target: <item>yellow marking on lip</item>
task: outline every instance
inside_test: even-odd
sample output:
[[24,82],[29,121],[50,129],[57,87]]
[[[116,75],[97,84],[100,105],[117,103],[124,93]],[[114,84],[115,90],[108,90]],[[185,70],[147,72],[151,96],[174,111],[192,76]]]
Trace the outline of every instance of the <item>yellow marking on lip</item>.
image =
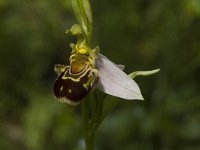
[[88,76],[88,80],[84,85],[83,83],[83,87],[87,90],[88,90],[93,79],[93,78]]
[[71,95],[72,91],[71,89],[70,89],[68,89],[68,93],[70,93]]
[[63,86],[61,86],[60,89],[61,92],[63,90]]

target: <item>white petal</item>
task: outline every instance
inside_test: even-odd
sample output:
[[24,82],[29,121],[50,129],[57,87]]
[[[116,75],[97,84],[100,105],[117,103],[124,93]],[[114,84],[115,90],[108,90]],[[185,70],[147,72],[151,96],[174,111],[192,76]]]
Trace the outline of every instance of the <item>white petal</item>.
[[99,72],[100,79],[99,80],[99,89],[104,92],[111,95],[125,99],[130,100],[136,99],[143,100],[140,90],[136,82],[131,78],[124,72],[116,64],[112,62],[107,58],[101,54],[100,53],[96,61],[96,66]]

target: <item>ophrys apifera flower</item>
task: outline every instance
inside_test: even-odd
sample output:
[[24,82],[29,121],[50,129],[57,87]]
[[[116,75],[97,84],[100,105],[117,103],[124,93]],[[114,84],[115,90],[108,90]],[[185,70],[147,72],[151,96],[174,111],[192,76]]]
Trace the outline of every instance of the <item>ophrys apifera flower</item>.
[[84,97],[90,93],[93,89],[97,88],[106,93],[111,95],[125,99],[132,100],[134,99],[143,100],[140,90],[138,86],[135,81],[124,72],[123,71],[121,66],[117,65],[101,54],[99,53],[99,49],[98,47],[92,50],[89,46],[83,42],[79,42],[76,44],[72,44],[70,45],[72,49],[71,55],[69,59],[70,63],[69,67],[68,65],[55,65],[54,69],[58,75],[58,77],[54,85],[54,93],[57,99],[61,102],[70,104],[75,105],[79,104]]

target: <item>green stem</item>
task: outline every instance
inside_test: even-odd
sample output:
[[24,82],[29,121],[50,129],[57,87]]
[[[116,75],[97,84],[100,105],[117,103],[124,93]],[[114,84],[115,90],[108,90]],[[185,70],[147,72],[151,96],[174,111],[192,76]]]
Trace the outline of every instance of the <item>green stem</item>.
[[94,132],[91,132],[90,127],[91,126],[90,119],[90,103],[89,99],[90,101],[89,97],[88,99],[83,100],[81,107],[82,105],[82,118],[83,130],[83,134],[85,142],[85,149],[88,150],[94,150]]

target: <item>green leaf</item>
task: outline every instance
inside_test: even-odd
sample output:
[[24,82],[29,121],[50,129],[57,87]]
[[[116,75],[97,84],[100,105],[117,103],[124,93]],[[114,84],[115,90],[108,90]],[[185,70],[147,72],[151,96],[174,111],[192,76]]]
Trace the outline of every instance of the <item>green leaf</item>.
[[82,29],[88,45],[91,45],[91,39],[93,30],[92,21],[92,9],[91,11],[90,1],[88,0],[72,0],[72,6],[76,17]]
[[92,20],[92,12],[89,0],[83,0],[83,5],[84,11],[87,17],[87,19],[91,24]]
[[76,17],[84,32],[87,33],[87,28],[86,24],[85,15],[82,7],[81,4],[80,0],[72,0],[72,5],[74,12],[74,13]]

